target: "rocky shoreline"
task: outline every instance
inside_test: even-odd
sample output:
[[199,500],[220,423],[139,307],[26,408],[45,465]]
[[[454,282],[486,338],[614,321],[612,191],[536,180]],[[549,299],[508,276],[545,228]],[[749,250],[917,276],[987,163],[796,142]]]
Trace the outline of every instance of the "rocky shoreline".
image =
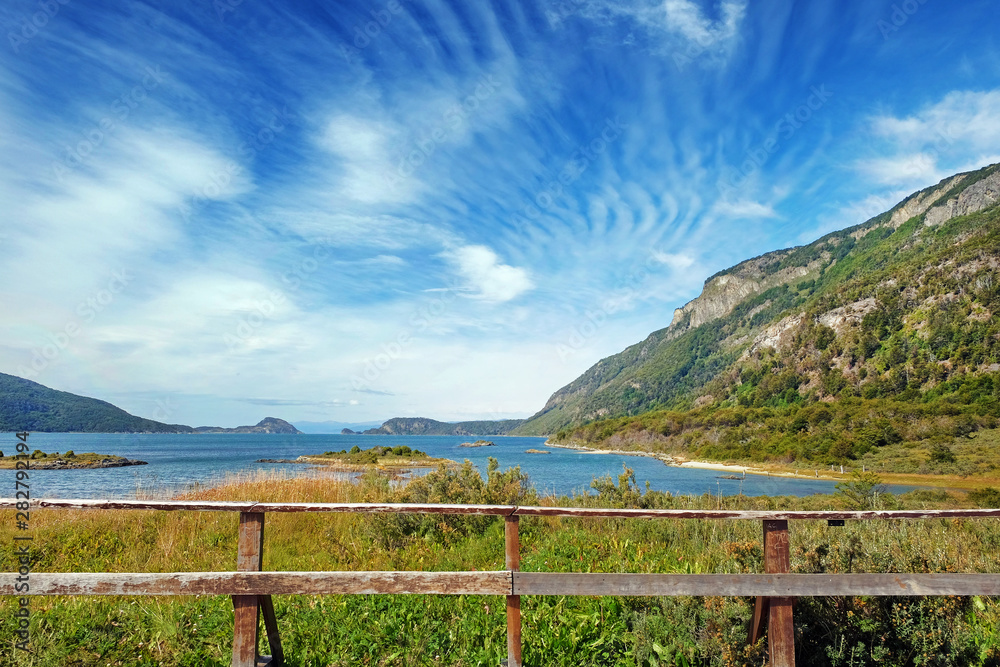
[[53,461],[48,461],[30,460],[29,467],[30,470],[57,470],[111,468],[143,465],[148,465],[145,461],[114,457],[114,458],[109,457],[98,460],[79,462],[75,462],[70,460],[60,459]]

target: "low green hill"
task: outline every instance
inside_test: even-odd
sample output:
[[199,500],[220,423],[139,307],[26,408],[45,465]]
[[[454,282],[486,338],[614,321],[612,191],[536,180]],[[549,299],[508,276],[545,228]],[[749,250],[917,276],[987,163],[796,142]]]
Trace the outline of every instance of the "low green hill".
[[167,424],[134,416],[107,402],[49,388],[35,382],[14,376],[0,373],[0,432],[22,431],[43,432],[156,433],[171,433],[192,432],[191,427]]

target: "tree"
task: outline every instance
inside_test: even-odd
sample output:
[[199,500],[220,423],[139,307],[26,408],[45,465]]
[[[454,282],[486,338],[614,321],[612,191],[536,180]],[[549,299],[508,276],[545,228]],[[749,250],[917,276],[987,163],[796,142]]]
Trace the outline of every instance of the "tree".
[[842,499],[852,510],[869,510],[877,508],[879,495],[885,493],[885,487],[877,473],[870,471],[864,472],[852,471],[851,476],[852,481],[838,483],[836,487],[837,491],[835,495]]

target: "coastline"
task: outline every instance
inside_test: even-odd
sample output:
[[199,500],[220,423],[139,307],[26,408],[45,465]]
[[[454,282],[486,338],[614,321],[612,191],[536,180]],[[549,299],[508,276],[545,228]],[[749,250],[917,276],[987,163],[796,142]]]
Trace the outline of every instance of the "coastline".
[[[654,452],[598,449],[572,444],[560,444],[547,441],[545,446],[573,450],[589,454],[612,454],[655,458],[672,467],[711,470],[732,474],[755,475],[799,479],[809,479],[841,482],[851,480],[851,471],[823,471],[815,466],[807,472],[798,472],[806,469],[775,465],[763,466],[754,466],[712,461],[692,460]],[[992,486],[1000,486],[1000,478],[964,478],[952,475],[926,475],[914,473],[891,473],[874,471],[879,473],[882,483],[964,491]]]

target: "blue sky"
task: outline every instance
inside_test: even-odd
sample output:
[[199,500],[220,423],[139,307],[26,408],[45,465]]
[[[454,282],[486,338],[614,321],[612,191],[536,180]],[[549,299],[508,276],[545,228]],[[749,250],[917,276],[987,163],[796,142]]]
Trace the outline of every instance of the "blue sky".
[[0,313],[0,369],[53,387],[109,400],[136,414],[177,423],[237,426],[270,415],[296,420],[360,421],[419,415],[451,420],[528,416],[590,365],[669,324],[674,310],[698,294],[706,277],[746,258],[863,221],[946,175],[1000,161],[1000,22],[994,1],[816,2],[671,0],[268,2],[256,0],[154,3],[12,0],[0,8],[6,43],[0,51]]

